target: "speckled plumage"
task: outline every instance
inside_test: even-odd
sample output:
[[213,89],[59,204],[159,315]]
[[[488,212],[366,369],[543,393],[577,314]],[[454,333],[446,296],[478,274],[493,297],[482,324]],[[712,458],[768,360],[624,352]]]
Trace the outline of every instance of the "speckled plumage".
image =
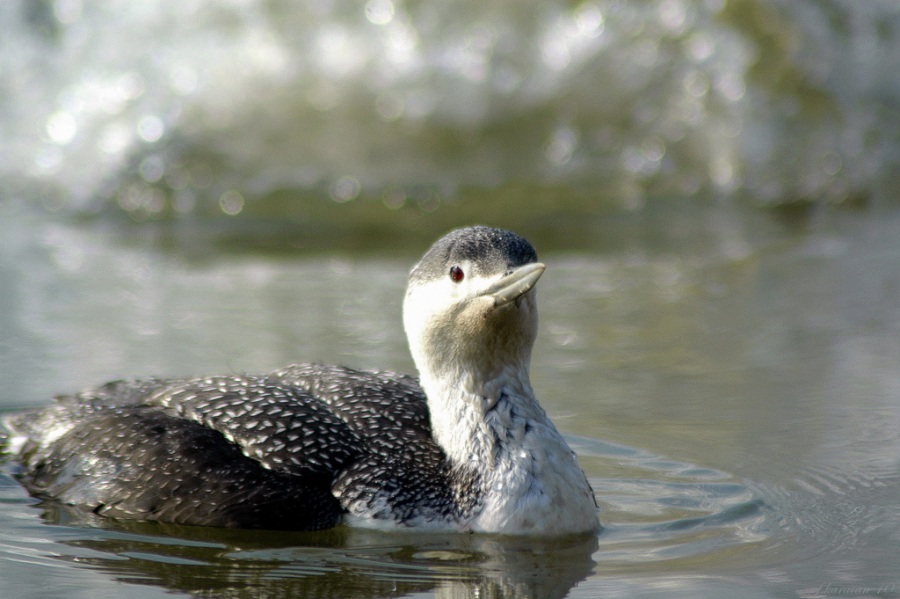
[[79,394],[61,397],[51,406],[7,417],[4,422],[13,436],[8,450],[20,461],[19,478],[30,492],[110,517],[154,520],[195,525],[290,529],[322,529],[344,522],[366,526],[402,526],[554,535],[596,528],[595,502],[573,454],[535,400],[528,379],[528,363],[537,325],[533,286],[544,269],[528,241],[508,231],[477,227],[454,231],[437,241],[411,272],[404,310],[405,327],[422,381],[402,374],[300,363],[268,374],[113,382]]
[[19,451],[22,468],[20,479],[30,491],[107,516],[213,526],[292,529],[320,529],[336,525],[345,511],[373,512],[373,517],[403,524],[418,520],[457,519],[476,504],[476,493],[458,500],[451,479],[471,490],[475,475],[451,467],[432,437],[425,396],[414,378],[400,374],[300,363],[264,376],[237,375],[177,380],[118,381],[72,396],[60,397],[53,407],[8,418],[7,426],[28,438]]

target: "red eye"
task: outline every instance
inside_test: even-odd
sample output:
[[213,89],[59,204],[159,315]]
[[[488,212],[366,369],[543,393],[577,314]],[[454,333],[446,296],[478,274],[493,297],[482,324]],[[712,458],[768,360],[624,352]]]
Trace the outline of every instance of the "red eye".
[[453,282],[458,282],[462,281],[465,275],[463,270],[458,266],[452,266],[449,271],[450,277]]

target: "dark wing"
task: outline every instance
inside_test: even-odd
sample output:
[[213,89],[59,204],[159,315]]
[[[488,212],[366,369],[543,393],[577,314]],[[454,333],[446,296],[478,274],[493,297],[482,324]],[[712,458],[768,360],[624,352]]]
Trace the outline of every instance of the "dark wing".
[[228,376],[178,380],[117,381],[77,395],[59,398],[54,405],[6,419],[13,432],[28,439],[18,454],[24,468],[20,478],[30,491],[113,517],[146,519],[198,525],[311,529],[334,525],[344,510],[403,521],[423,517],[444,517],[467,506],[453,495],[463,473],[451,471],[443,452],[432,439],[426,396],[414,378],[393,373],[303,364],[262,376]]
[[43,448],[27,444],[21,453],[24,469],[20,479],[31,492],[84,508],[107,517],[150,520],[205,526],[310,530],[331,527],[339,521],[342,511],[331,493],[331,477],[312,474],[300,477],[268,470],[243,454],[235,444],[225,442],[221,434],[194,422],[142,406],[100,412],[93,418],[79,422],[66,434]]
[[314,364],[296,364],[271,374],[269,378],[281,387],[299,390],[315,397],[350,427],[353,432],[367,442],[385,446],[406,446],[408,440],[399,438],[403,434],[416,435],[428,440],[432,438],[429,412],[424,392],[416,379],[410,376],[386,371],[358,370],[345,367]]
[[191,380],[178,384],[171,384],[144,397],[144,404],[161,407],[169,413],[195,422],[220,433],[229,441],[237,445],[243,453],[269,470],[297,475],[316,474],[334,474],[358,457],[363,449],[359,436],[320,397],[268,376],[222,376]]
[[303,390],[288,388],[267,377],[233,376],[186,380],[118,381],[78,395],[60,398],[55,405],[7,419],[14,433],[29,438],[19,451],[23,469],[21,480],[33,492],[109,516],[156,520],[199,525],[307,529],[334,526],[342,512],[330,489],[335,476],[360,456],[362,449],[358,436],[324,404]]
[[287,387],[302,389],[317,397],[342,419],[361,440],[365,449],[363,455],[340,473],[333,488],[343,508],[351,512],[365,512],[376,518],[393,519],[403,522],[418,518],[442,518],[460,516],[476,507],[478,498],[472,490],[476,484],[475,474],[449,467],[446,455],[433,439],[426,397],[416,378],[391,372],[360,370],[313,364],[297,364],[272,374]]

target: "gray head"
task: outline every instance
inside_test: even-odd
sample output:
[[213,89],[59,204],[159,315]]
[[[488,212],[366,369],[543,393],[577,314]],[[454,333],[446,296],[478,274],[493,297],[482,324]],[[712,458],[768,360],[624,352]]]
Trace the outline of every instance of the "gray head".
[[506,230],[480,226],[475,226],[452,231],[436,241],[410,273],[410,284],[449,276],[449,267],[469,264],[475,271],[463,275],[489,276],[498,272],[506,272],[523,265],[537,261],[537,255],[533,247],[526,239]]
[[462,375],[485,379],[498,375],[500,371],[511,368],[527,371],[537,327],[537,313],[533,288],[544,269],[534,249],[526,239],[506,230],[478,226],[453,231],[436,241],[411,271],[404,306],[404,323],[413,356],[423,379]]

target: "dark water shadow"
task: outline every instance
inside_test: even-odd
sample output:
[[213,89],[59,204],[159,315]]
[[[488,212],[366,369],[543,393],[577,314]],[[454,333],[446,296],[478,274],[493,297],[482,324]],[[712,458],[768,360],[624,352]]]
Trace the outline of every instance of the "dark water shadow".
[[305,533],[202,528],[143,522],[113,521],[45,502],[43,518],[50,523],[83,529],[84,535],[60,541],[73,549],[73,555],[58,558],[101,571],[124,583],[156,586],[201,597],[269,598],[292,597],[394,597],[421,592],[471,597],[565,597],[572,588],[592,574],[595,564],[592,557],[599,543],[594,534],[552,540],[478,535],[413,532],[383,532],[341,527],[326,531]]

